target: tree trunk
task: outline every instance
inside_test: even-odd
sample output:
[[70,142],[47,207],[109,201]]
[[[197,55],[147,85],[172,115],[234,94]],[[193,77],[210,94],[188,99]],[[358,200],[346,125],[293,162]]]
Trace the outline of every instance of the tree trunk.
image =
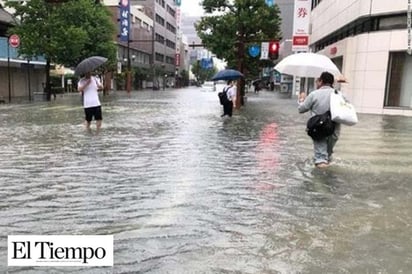
[[45,91],[47,96],[46,97],[47,101],[50,101],[51,99],[51,92],[50,75],[50,61],[48,58],[46,61],[46,65],[45,70],[46,76]]

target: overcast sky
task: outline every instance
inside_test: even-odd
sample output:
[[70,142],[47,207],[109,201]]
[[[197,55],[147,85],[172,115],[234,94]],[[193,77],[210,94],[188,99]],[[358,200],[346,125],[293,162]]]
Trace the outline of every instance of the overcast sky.
[[181,11],[186,14],[188,14],[194,16],[198,16],[203,15],[203,11],[202,7],[199,2],[201,1],[199,0],[181,0]]

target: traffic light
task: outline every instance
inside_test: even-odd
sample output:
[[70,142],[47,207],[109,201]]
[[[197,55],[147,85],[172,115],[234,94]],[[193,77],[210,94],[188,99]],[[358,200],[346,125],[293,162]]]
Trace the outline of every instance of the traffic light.
[[269,43],[269,59],[272,60],[277,60],[279,56],[279,41],[272,41],[270,42]]

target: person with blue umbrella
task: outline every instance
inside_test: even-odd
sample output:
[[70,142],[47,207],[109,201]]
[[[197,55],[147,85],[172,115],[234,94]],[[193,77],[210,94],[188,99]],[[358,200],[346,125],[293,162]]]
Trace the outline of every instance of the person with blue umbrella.
[[237,94],[236,81],[232,80],[228,80],[227,85],[224,89],[223,92],[223,96],[227,97],[224,99],[223,104],[223,113],[221,117],[227,116],[232,117],[233,109],[236,105],[236,98]]

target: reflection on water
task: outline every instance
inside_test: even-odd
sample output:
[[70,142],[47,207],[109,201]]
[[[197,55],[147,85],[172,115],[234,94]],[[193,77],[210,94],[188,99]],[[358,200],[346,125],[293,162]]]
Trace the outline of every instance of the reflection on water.
[[[53,102],[0,106],[0,225],[3,238],[0,247],[1,270],[13,273],[54,273],[64,271],[68,273],[134,273],[138,272],[167,273],[407,273],[412,266],[412,212],[410,206],[412,118],[402,117],[360,115],[360,125],[343,128],[341,138],[336,147],[335,163],[326,170],[315,170],[311,162],[312,145],[304,130],[306,116],[298,115],[294,101],[278,98],[270,93],[251,95],[245,108],[231,119],[220,119],[221,110],[216,94],[187,90],[134,93],[131,98],[119,96],[104,99],[103,128],[100,134],[86,132],[82,123],[83,112],[78,98],[74,96]],[[6,268],[6,234],[115,234],[115,265],[113,269],[74,268]]]

